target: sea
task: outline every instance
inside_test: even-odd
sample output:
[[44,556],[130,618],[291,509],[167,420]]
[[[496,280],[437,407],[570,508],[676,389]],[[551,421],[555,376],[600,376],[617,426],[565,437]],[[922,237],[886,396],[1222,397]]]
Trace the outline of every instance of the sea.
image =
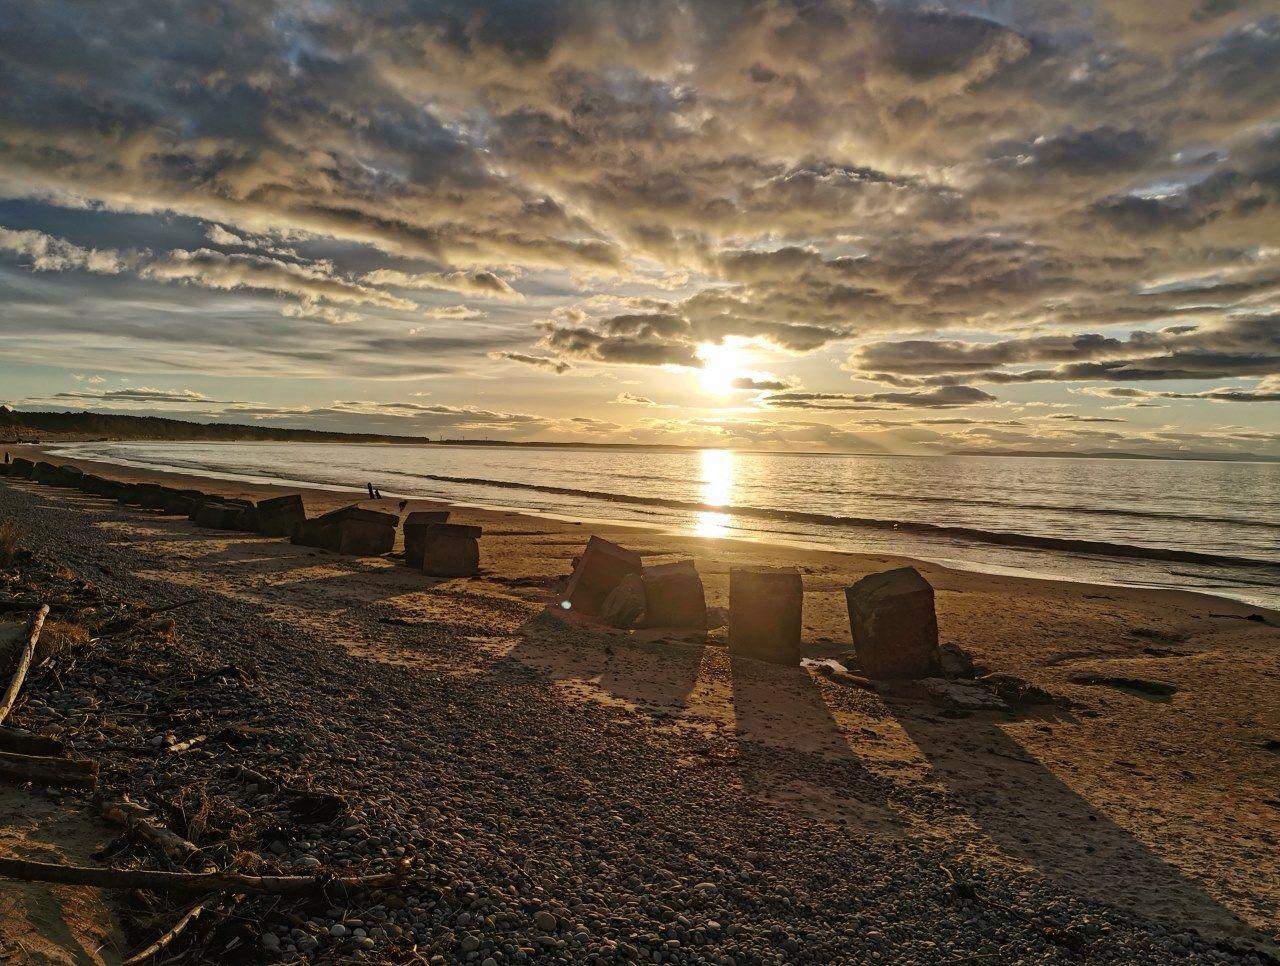
[[362,489],[370,481],[387,497],[413,497],[569,519],[617,521],[710,538],[726,537],[828,550],[908,556],[969,570],[1141,587],[1192,589],[1280,609],[1280,463],[995,456],[915,456],[737,451],[720,449],[667,450],[468,445],[157,442],[90,442],[58,445],[61,455],[154,469],[192,472],[225,479]]

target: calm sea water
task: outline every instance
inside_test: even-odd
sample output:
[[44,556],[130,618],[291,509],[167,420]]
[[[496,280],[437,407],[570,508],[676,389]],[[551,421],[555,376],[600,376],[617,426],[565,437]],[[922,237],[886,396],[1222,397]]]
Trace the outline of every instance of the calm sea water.
[[857,552],[902,554],[964,568],[1130,585],[1198,589],[1268,606],[1280,606],[1280,464],[1001,457],[910,457],[732,452],[723,450],[667,451],[281,443],[85,443],[64,445],[59,452],[138,466],[184,470],[225,477],[360,488],[370,480],[387,496],[415,496],[579,519],[614,520],[715,537],[725,536]]

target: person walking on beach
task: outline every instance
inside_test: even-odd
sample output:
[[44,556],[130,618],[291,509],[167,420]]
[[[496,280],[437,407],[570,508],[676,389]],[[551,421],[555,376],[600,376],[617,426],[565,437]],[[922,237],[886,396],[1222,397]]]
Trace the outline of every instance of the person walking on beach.
[[367,481],[366,487],[367,485],[368,495],[370,499],[375,499],[375,491],[372,483]]

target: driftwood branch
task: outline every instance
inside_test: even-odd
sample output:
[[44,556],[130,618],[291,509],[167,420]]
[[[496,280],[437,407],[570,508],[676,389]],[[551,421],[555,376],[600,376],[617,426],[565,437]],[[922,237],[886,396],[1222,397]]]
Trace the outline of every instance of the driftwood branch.
[[63,787],[92,788],[97,784],[98,762],[86,759],[71,759],[0,752],[0,777],[18,782],[30,782]]
[[0,727],[0,751],[11,752],[26,755],[65,757],[68,752],[68,746],[61,740],[12,729]]
[[[159,851],[180,868],[188,866],[193,860],[201,856],[201,850],[188,840],[168,829],[152,822],[150,812],[130,801],[111,802],[99,798],[97,805],[100,814],[109,821],[124,827],[146,843]],[[201,872],[217,871],[206,859],[201,865]]]
[[172,927],[144,949],[124,960],[122,966],[137,966],[161,952],[175,941],[189,925],[224,898],[220,896],[212,896],[193,905]]
[[34,654],[45,619],[50,609],[48,604],[43,604],[34,618],[27,643],[19,655],[17,664],[7,689],[0,703],[0,724],[4,721],[11,711],[24,682]]
[[302,876],[260,876],[238,873],[197,873],[86,867],[37,862],[11,858],[0,858],[0,876],[21,881],[36,881],[110,889],[136,889],[172,893],[228,892],[289,896],[302,896],[322,892],[356,892],[388,887],[402,882],[409,872],[407,860],[396,872],[348,877],[341,877],[323,874]]

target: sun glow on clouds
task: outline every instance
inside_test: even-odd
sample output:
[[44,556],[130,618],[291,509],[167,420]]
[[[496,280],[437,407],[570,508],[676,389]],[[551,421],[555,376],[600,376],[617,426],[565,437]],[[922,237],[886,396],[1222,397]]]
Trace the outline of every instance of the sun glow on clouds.
[[699,372],[699,376],[703,389],[710,394],[721,396],[729,395],[734,390],[734,380],[747,374],[746,370],[750,357],[744,341],[730,338],[721,343],[703,343],[698,346],[696,352],[703,365]]

